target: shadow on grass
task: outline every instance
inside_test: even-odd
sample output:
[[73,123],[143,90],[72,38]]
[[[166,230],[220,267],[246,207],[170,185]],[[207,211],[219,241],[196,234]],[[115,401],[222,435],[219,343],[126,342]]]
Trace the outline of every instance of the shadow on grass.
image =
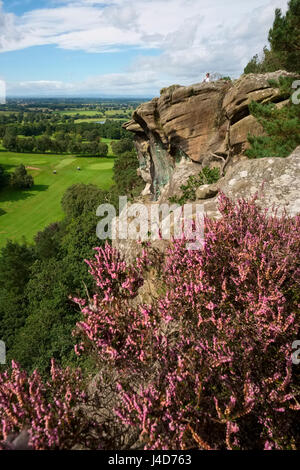
[[36,192],[40,192],[45,191],[48,189],[49,185],[34,185],[32,188],[28,189],[16,189],[8,187],[4,189],[0,192],[0,202],[6,202],[11,201],[9,202],[24,200],[34,196]]
[[8,172],[11,168],[16,168],[16,165],[12,164],[5,163],[1,163],[1,167],[6,171],[4,172]]
[[0,209],[0,216],[6,214],[6,211],[1,208]]

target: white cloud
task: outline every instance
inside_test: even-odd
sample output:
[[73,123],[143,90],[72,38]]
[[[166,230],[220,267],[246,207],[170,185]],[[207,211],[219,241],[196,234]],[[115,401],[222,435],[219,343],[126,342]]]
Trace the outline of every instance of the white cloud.
[[43,80],[37,81],[30,81],[10,82],[7,87],[7,91],[10,96],[18,96],[29,95],[33,96],[40,95],[62,95],[66,96],[79,95],[94,95],[101,96],[108,95],[125,96],[129,95],[134,96],[151,96],[153,92],[153,87],[159,90],[165,83],[159,78],[155,72],[147,71],[141,71],[139,72],[116,73],[90,77],[83,81],[68,83],[60,81],[47,81]]
[[[103,82],[107,87],[114,86],[118,82],[119,89],[134,91],[134,86],[139,86],[139,77],[144,77],[144,92],[151,89],[156,92],[159,85],[177,82],[185,84],[201,80],[205,71],[216,71],[237,76],[251,57],[260,51],[267,42],[268,31],[273,21],[275,7],[286,9],[287,0],[253,0],[248,2],[237,0],[148,0],[137,0],[133,3],[123,0],[49,0],[48,8],[32,10],[19,17],[4,12],[0,1],[0,52],[15,50],[37,45],[53,44],[60,48],[90,52],[112,52],[125,47],[135,47],[141,50],[139,59],[129,65],[127,73],[105,75],[89,79],[84,82],[75,84],[61,84],[62,89],[83,89],[87,87],[100,86],[99,92],[104,89]],[[143,49],[161,49],[161,55],[151,57],[142,55]],[[53,82],[48,82],[49,89],[54,86]]]

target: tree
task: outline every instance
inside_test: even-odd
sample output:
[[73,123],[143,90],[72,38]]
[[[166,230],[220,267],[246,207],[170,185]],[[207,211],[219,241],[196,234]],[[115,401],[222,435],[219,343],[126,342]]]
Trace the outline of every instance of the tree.
[[284,69],[291,71],[300,72],[300,0],[289,0],[287,12],[283,15],[281,9],[276,9],[274,22],[272,28],[270,29],[268,38],[270,45],[270,50],[266,46],[260,59],[257,53],[250,61],[244,69],[244,73],[263,73],[275,71],[280,69]]
[[[248,157],[252,158],[275,157],[287,157],[300,143],[300,136],[299,132],[300,124],[300,106],[294,104],[290,101],[288,104],[280,108],[276,107],[276,105],[272,103],[265,104],[261,103],[253,102],[248,106],[251,113],[263,127],[265,136],[257,136],[249,135],[248,137],[251,147],[245,152]],[[274,87],[280,89],[280,95],[286,98],[290,98],[292,87],[293,77],[280,77],[278,82],[273,80],[269,82]]]
[[134,147],[133,140],[129,138],[125,138],[111,143],[112,150],[115,155],[120,155],[126,152],[128,152],[132,151]]
[[1,250],[0,263],[0,338],[4,340],[8,349],[12,346],[16,333],[25,322],[26,316],[26,297],[24,294],[29,277],[30,268],[34,260],[34,249],[29,247],[25,243],[20,244],[8,241],[7,245]]
[[37,137],[35,142],[36,144],[36,150],[43,153],[50,149],[51,147],[51,140],[48,136],[44,135],[42,135]]
[[35,243],[36,254],[38,258],[42,260],[47,259],[54,257],[55,258],[58,256],[60,244],[61,236],[61,223],[52,223],[42,231],[38,232],[34,239]]
[[271,46],[271,50],[278,55],[284,68],[290,71],[300,71],[300,0],[290,0],[288,4],[288,9],[285,16],[283,15],[280,9],[276,9],[275,14],[275,18],[272,29],[270,29],[268,38]]
[[113,177],[116,184],[116,189],[119,195],[127,195],[133,197],[140,193],[144,185],[143,181],[137,174],[137,170],[139,166],[137,157],[135,151],[127,151],[127,152],[120,154],[118,158],[115,160],[113,169],[114,175]]
[[262,136],[249,136],[248,139],[251,144],[251,148],[246,151],[246,155],[251,158],[278,157],[287,157],[300,143],[300,136],[299,132],[300,124],[300,109],[299,105],[290,104],[279,109],[273,104],[264,104],[252,102],[249,107],[251,113],[263,127],[266,135]]
[[75,218],[79,216],[84,212],[90,211],[96,213],[96,210],[99,205],[104,202],[107,202],[108,198],[108,192],[101,189],[94,185],[76,184],[70,186],[64,194],[62,200],[62,207],[67,219]]
[[27,173],[27,171],[24,166],[23,163],[16,168],[15,172],[11,174],[10,180],[10,184],[13,188],[20,189],[27,189],[32,187],[34,183],[33,177]]
[[3,145],[6,149],[10,151],[14,151],[16,148],[16,136],[12,134],[11,134],[6,131],[5,135],[3,139]]
[[35,139],[32,137],[27,137],[23,138],[17,137],[16,144],[16,150],[19,152],[26,152],[30,153],[34,150],[35,146]]
[[103,157],[106,157],[108,153],[108,145],[104,143],[100,142],[99,141],[98,148],[98,154]]

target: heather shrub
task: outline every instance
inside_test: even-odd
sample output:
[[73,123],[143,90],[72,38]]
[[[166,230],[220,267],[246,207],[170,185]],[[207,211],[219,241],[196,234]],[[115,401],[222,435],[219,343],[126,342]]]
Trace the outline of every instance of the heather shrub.
[[[44,381],[36,370],[30,375],[20,369],[19,365],[13,361],[11,371],[6,371],[0,375],[0,440],[5,441],[12,434],[17,434],[27,429],[30,437],[29,446],[35,450],[71,449],[75,445],[79,445],[97,448],[99,444],[99,427],[96,422],[88,418],[80,407],[86,403],[87,398],[80,372],[69,369],[59,369],[52,360],[51,369],[51,377],[48,381]],[[98,429],[98,434],[96,442],[93,434]]]
[[96,286],[96,293],[87,301],[83,299],[74,299],[81,307],[84,320],[78,323],[74,335],[83,335],[83,341],[75,346],[75,352],[79,355],[83,350],[87,350],[98,358],[98,362],[101,366],[118,364],[119,370],[135,370],[145,354],[146,338],[152,335],[151,327],[153,326],[154,318],[150,319],[151,307],[141,306],[134,310],[129,302],[137,296],[139,287],[143,284],[143,271],[153,263],[146,250],[142,250],[142,256],[137,258],[134,265],[128,266],[117,251],[108,244],[103,248],[96,248],[95,260],[87,261],[90,273],[94,278]]
[[[125,268],[117,269],[109,247],[97,255],[96,262],[92,262],[92,274],[103,291],[101,299],[98,294],[83,307],[84,320],[80,324],[80,328],[103,362],[108,361],[118,376],[117,392],[121,398],[114,412],[125,425],[138,429],[143,447],[149,449],[181,449],[198,447],[204,449],[299,449],[299,370],[291,362],[292,345],[299,331],[300,231],[300,217],[270,216],[260,211],[254,200],[249,202],[242,200],[235,205],[224,196],[220,196],[221,220],[205,220],[205,245],[202,251],[187,251],[185,240],[175,241],[166,253],[159,272],[167,292],[150,306],[140,305],[132,307],[129,297],[137,291],[131,289],[125,301],[123,296]],[[136,279],[132,273],[126,281],[132,285]],[[102,278],[105,269],[106,281]]]

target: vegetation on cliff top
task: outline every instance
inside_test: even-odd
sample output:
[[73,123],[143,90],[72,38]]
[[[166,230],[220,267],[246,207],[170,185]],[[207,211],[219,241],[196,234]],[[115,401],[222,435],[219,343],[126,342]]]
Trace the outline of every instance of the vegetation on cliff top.
[[278,106],[274,103],[264,104],[252,102],[249,107],[251,113],[263,127],[265,135],[261,136],[253,136],[249,135],[248,139],[251,145],[250,149],[246,150],[246,155],[251,158],[276,157],[286,157],[291,154],[294,149],[300,144],[300,105],[292,103],[291,95],[298,93],[292,87],[292,78],[281,77],[278,83],[272,82],[272,86],[280,88],[282,97],[290,98],[288,103],[283,106]]
[[291,71],[300,72],[300,0],[289,0],[287,12],[284,16],[280,9],[276,9],[274,22],[272,27],[269,32],[269,38],[270,48],[265,47],[261,58],[257,55],[254,56],[244,69],[244,73],[262,73],[275,71],[281,69]]

